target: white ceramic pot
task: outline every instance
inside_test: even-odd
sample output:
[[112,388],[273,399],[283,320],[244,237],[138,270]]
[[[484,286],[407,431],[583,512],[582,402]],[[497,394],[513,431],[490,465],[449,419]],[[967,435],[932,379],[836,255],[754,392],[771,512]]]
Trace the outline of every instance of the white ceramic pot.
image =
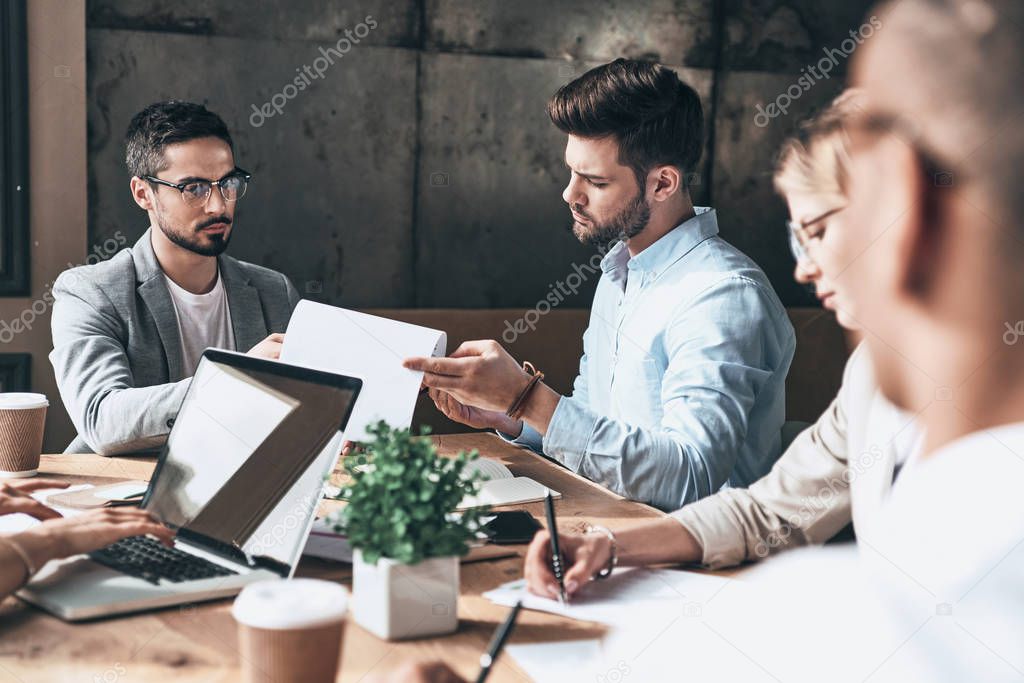
[[414,565],[403,564],[387,558],[380,558],[375,565],[364,563],[361,552],[356,551],[353,560],[353,618],[364,628],[383,639],[396,640],[453,633],[458,627],[457,602],[459,591],[459,558],[455,556],[428,559]]

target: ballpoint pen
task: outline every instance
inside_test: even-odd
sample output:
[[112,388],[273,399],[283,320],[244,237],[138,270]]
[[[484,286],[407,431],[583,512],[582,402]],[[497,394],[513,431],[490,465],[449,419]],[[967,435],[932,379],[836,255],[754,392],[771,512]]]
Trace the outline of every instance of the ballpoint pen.
[[559,587],[559,600],[563,605],[568,604],[568,599],[565,588],[563,560],[560,551],[556,518],[554,508],[553,499],[549,490],[545,498],[545,508],[550,541],[552,560],[551,558],[553,572],[558,581]]
[[513,631],[517,617],[522,605],[519,600],[510,611],[504,622],[499,626],[492,637],[487,650],[480,658],[481,669],[475,683],[484,683],[488,676],[491,668],[503,648],[505,643]]

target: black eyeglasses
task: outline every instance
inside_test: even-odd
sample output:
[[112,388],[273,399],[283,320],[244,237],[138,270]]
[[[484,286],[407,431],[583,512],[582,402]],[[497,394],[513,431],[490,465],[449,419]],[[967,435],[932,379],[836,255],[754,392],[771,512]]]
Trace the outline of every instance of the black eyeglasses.
[[233,171],[218,180],[214,181],[199,179],[176,184],[150,175],[140,176],[150,182],[178,189],[184,203],[191,207],[204,206],[211,196],[213,185],[218,188],[225,202],[232,203],[244,196],[251,174],[236,166]]

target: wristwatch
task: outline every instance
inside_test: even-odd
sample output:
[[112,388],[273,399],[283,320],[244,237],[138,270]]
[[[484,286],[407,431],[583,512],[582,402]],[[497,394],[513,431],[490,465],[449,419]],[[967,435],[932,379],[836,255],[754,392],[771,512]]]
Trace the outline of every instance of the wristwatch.
[[617,565],[618,558],[617,555],[617,542],[615,536],[611,530],[604,526],[592,525],[588,525],[585,533],[600,533],[608,537],[611,543],[609,558],[605,566],[592,576],[593,579],[601,580],[606,579],[610,576]]

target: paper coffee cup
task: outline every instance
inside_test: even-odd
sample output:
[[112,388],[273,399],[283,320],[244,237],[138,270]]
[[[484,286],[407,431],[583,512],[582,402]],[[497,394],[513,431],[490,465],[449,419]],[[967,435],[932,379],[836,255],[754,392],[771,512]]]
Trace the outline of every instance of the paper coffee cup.
[[34,393],[0,393],[0,478],[30,477],[38,473],[48,401],[45,395]]
[[315,579],[292,579],[263,581],[246,586],[235,600],[232,612],[237,623],[243,679],[246,683],[332,683],[336,678],[341,650],[348,595],[346,589],[339,584]]

